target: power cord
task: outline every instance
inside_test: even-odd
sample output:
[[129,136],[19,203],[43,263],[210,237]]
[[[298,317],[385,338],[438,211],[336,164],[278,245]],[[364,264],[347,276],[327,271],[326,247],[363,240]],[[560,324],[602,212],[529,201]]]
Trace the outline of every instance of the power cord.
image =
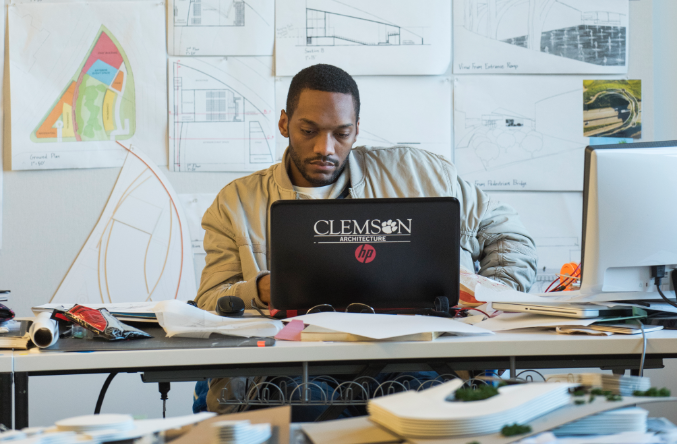
[[168,398],[168,393],[170,390],[170,382],[160,382],[158,383],[159,389],[159,391],[161,395],[161,399],[163,402],[163,413],[162,411],[163,418],[166,418],[166,402]]
[[642,377],[645,364],[645,360],[647,344],[647,340],[643,324],[640,319],[636,319],[636,320],[639,325],[641,329],[643,341],[643,344],[640,364],[639,371],[639,376]]
[[[665,269],[665,265],[659,266],[652,266],[652,276],[655,280],[655,284],[657,288],[658,293],[659,293],[663,300],[672,306],[677,308],[677,303],[670,300],[665,296],[661,289],[662,278],[666,276]],[[672,273],[674,280],[675,269]]]
[[100,413],[105,396],[108,389],[112,381],[119,372],[113,372],[108,375],[103,385],[97,400],[94,413],[95,415]]

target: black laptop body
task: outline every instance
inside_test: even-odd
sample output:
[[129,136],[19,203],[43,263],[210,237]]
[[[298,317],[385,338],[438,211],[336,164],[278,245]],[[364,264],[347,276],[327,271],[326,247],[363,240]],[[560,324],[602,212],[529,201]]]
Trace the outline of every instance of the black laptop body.
[[277,310],[298,310],[298,315],[319,304],[330,304],[338,311],[352,303],[363,303],[377,310],[432,308],[436,297],[446,296],[451,306],[457,304],[459,295],[460,207],[457,199],[449,197],[437,198],[399,198],[377,199],[287,200],[275,202],[271,208],[271,308]]

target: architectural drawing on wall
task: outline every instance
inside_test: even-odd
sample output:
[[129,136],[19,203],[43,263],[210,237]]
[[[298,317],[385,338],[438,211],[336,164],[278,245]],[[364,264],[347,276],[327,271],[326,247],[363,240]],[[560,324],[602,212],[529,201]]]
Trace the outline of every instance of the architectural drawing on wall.
[[187,221],[176,194],[167,180],[149,158],[135,149],[131,148],[103,213],[65,278],[50,302],[57,303],[107,303],[157,301],[169,299],[187,300],[194,298],[196,292],[193,259]]
[[272,55],[273,51],[274,3],[266,0],[170,0],[168,20],[169,33],[168,37],[170,54],[178,56],[187,55]]
[[309,8],[306,8],[306,46],[358,45],[368,46],[411,45],[424,45],[423,37],[411,31],[392,23],[388,23],[379,17],[370,19]]
[[641,115],[642,102],[641,85],[641,80],[584,80],[583,85],[583,102],[584,110],[583,114],[584,136],[588,137],[619,138],[627,138],[640,139],[642,126]]
[[[455,159],[460,176],[487,190],[581,190],[583,182],[583,152],[588,140],[574,129],[577,124],[576,119],[582,116],[582,85],[578,77],[490,76],[456,77],[454,109]],[[553,169],[558,171],[557,175],[552,174]]]
[[[359,132],[355,146],[387,147],[396,145],[416,147],[441,155],[451,161],[452,131],[452,83],[450,77],[434,76],[363,76],[355,78],[359,90],[361,103]],[[287,77],[277,78],[275,90],[277,110],[286,109],[286,101],[291,79]],[[278,152],[286,150],[289,140],[278,134],[277,139]],[[408,110],[422,110],[426,112],[408,112]]]
[[276,116],[273,112],[274,106],[274,82],[271,57],[241,58],[195,58],[169,59],[169,76],[172,87],[170,94],[169,129],[170,139],[170,162],[172,171],[253,171],[262,169],[274,163],[278,157],[275,152]]
[[455,52],[455,72],[568,73],[627,73],[628,28],[629,6],[628,0],[454,0]]
[[178,197],[184,210],[186,217],[191,238],[191,244],[194,254],[205,254],[203,243],[205,232],[201,225],[202,218],[207,210],[213,203],[217,195],[216,193],[206,193],[204,194],[179,194]]
[[577,263],[581,260],[582,215],[583,200],[581,192],[559,193],[517,192],[489,192],[490,197],[510,205],[519,213],[520,219],[533,238],[536,245],[538,254],[537,271],[537,280],[530,292],[543,292],[552,281],[565,263],[573,262]]
[[66,2],[14,3],[8,7],[10,75],[12,127],[12,169],[45,169],[119,167],[124,163],[126,152],[115,141],[124,141],[141,147],[156,164],[166,164],[166,72],[164,68],[164,6],[156,2],[142,1],[84,2],[75,9]]
[[420,2],[405,0],[372,0],[365,2],[358,0],[281,0],[276,2],[276,72],[277,76],[292,76],[305,67],[319,63],[328,63],[341,67],[353,75],[407,75],[444,74],[449,66],[451,46],[451,3],[444,0],[428,0]]
[[81,66],[51,107],[30,136],[33,142],[50,142],[79,141],[124,140],[133,136],[136,127],[134,78],[130,64],[121,46],[109,30],[102,26]]

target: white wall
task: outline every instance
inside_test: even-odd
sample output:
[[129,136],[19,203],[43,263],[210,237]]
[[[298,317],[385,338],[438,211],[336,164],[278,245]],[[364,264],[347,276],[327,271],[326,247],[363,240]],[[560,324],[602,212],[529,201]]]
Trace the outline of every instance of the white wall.
[[[20,316],[30,315],[30,306],[47,302],[57,288],[99,217],[117,177],[119,169],[35,171],[10,172],[9,113],[5,113],[3,242],[0,252],[0,288],[12,289],[12,306]],[[643,133],[646,140],[677,139],[677,117],[674,105],[677,100],[677,83],[673,80],[677,69],[677,28],[673,25],[677,17],[677,0],[632,0],[631,5],[631,62],[629,78],[643,80]],[[62,417],[92,413],[105,375],[32,377],[29,388],[30,426],[49,425]],[[103,406],[103,412],[126,412],[151,418],[161,417],[161,404],[156,384],[143,384],[138,374],[120,374],[112,383]],[[169,173],[163,169],[178,193],[214,193],[239,175],[227,173]],[[173,384],[169,394],[168,415],[188,414],[191,410],[192,383]],[[677,361],[662,371],[648,371],[657,386],[669,386],[677,394],[677,383],[672,377],[677,367]],[[653,413],[666,415],[677,422],[677,409],[673,407],[652,408]],[[9,109],[8,66],[6,62],[5,71],[5,109]]]

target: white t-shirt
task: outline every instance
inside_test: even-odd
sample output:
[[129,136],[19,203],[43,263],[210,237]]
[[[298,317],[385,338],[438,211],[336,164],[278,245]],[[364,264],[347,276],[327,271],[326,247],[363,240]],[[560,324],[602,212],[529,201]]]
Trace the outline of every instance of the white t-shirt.
[[319,187],[304,187],[294,186],[294,190],[300,193],[302,193],[310,196],[314,199],[327,199],[329,196],[334,185],[333,183],[328,185]]
[[336,196],[341,192],[342,192],[349,183],[350,177],[350,170],[348,164],[341,174],[334,183],[325,186],[315,187],[305,187],[293,186],[295,191],[309,196],[313,199],[328,199],[335,189],[339,190],[333,195]]

